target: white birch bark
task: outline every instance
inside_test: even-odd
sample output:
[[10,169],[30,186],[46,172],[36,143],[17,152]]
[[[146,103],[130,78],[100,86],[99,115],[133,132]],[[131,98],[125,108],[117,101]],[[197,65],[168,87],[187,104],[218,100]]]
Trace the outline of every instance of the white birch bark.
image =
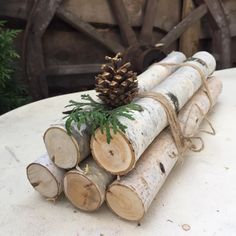
[[67,169],[75,167],[78,163],[85,159],[90,153],[90,149],[89,145],[91,136],[89,131],[84,124],[79,131],[74,123],[72,123],[72,135],[68,134],[65,128],[64,121],[61,121],[53,125],[45,131],[44,136],[44,142],[49,156],[56,165],[61,168]]
[[92,158],[88,158],[80,164],[80,168],[74,169],[66,173],[64,179],[64,191],[66,196],[72,204],[80,209],[87,211],[93,211],[97,209],[101,206],[105,199],[105,193],[107,186],[111,183],[114,178],[111,174],[107,172],[96,164],[96,162]]
[[[165,181],[178,159],[177,150],[169,129],[162,132],[147,149],[144,153],[134,169],[127,175],[121,178],[121,180],[113,182],[109,187],[106,196],[107,203],[114,212],[124,219],[137,221],[141,219],[147,211],[156,195]],[[181,127],[183,131],[186,124],[185,135],[190,135],[194,133],[198,130],[199,126],[202,121],[205,114],[209,111],[210,107],[209,100],[204,91],[201,89],[181,111],[178,117],[181,122]],[[214,104],[222,89],[222,83],[218,80],[211,79],[208,83],[212,96]],[[194,105],[196,104],[200,107],[201,111]],[[191,110],[190,116],[188,115]]]
[[30,183],[36,191],[38,191],[40,194],[49,199],[55,199],[60,195],[63,190],[63,184],[64,170],[59,169],[51,160],[48,156],[47,154],[42,155],[42,156],[32,163],[28,165],[26,170],[28,179]]
[[[144,72],[137,76],[138,82],[139,93],[150,91],[152,89],[160,83],[167,77],[177,69],[177,66],[166,66],[158,65],[158,63],[154,63],[145,71]],[[174,51],[167,55],[168,56],[159,62],[161,63],[182,63],[186,58],[184,54],[180,52]]]
[[[141,98],[134,103],[141,105],[144,110],[142,112],[134,111],[133,116],[135,120],[130,120],[126,118],[122,117],[119,119],[121,123],[127,126],[126,133],[124,134],[120,133],[114,134],[110,144],[106,143],[105,134],[102,134],[99,129],[96,132],[95,137],[92,137],[91,142],[91,148],[93,157],[103,168],[112,173],[122,175],[128,173],[135,165],[135,164],[145,150],[151,143],[154,139],[168,124],[166,113],[162,105],[157,101],[151,98]],[[187,65],[178,69],[159,85],[155,87],[152,91],[164,95],[177,110],[181,109],[185,103],[189,100],[202,84],[200,73],[195,69]],[[201,60],[205,62],[205,65],[196,61],[189,61],[188,64],[192,64],[198,66],[206,76],[210,75],[215,69],[216,63],[214,57],[205,51],[196,53],[193,57]]]
[[[83,160],[89,155],[90,151],[89,144],[90,146],[90,135],[88,131],[85,126],[81,127],[79,132],[76,125],[72,125],[72,136],[68,135],[65,128],[64,121],[61,121],[47,129],[44,135],[44,140],[47,151],[49,156],[58,167],[66,169],[72,168],[76,166],[77,164]],[[170,67],[161,66],[156,63],[149,67],[146,71],[138,76],[139,91],[142,92],[150,90],[162,81],[169,75],[177,68],[176,66]],[[183,53],[173,51],[165,58],[160,63],[182,63],[186,58]]]

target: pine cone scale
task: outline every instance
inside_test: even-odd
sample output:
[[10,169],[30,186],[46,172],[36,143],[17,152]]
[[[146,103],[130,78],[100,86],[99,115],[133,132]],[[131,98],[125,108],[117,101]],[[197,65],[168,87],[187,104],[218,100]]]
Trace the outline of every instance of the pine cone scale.
[[98,94],[98,97],[108,106],[113,108],[130,103],[138,93],[138,87],[137,74],[129,69],[131,65],[130,61],[129,63],[122,64],[122,58],[119,52],[114,58],[106,57],[109,62],[109,64],[102,65],[101,70],[102,68],[102,73],[97,76],[95,80],[95,89]]

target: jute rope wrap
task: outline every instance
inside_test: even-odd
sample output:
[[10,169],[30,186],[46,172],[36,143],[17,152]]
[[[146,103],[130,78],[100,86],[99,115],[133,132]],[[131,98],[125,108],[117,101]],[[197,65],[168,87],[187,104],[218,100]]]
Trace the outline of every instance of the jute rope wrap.
[[159,93],[149,92],[145,93],[143,93],[139,95],[139,97],[146,98],[151,98],[161,103],[161,104],[165,110],[167,117],[171,130],[172,135],[174,139],[177,149],[179,154],[182,155],[184,150],[183,151],[185,144],[185,140],[183,134],[181,130],[180,124],[176,114],[175,110],[172,106],[172,105],[167,98],[163,95]]
[[[204,118],[208,123],[212,131],[208,131],[202,130],[204,132],[215,136],[215,131],[210,121],[206,117],[203,113],[201,109],[197,104],[193,104],[191,108],[186,122],[183,131],[182,131],[180,123],[177,116],[176,112],[168,98],[163,95],[164,94],[153,92],[147,92],[145,93],[139,94],[139,97],[144,98],[151,98],[157,101],[162,105],[165,110],[170,127],[172,136],[174,140],[179,156],[182,157],[187,148],[188,149],[195,152],[199,152],[204,149],[204,143],[201,137],[190,135],[186,136],[184,135],[187,125],[189,117],[193,107],[196,106],[202,114]],[[197,70],[200,75],[202,81],[202,85],[204,88],[210,103],[210,109],[214,103],[213,102],[210,91],[207,84],[205,75],[199,67],[193,64],[189,63],[158,63],[158,65],[167,66],[176,66],[180,67],[185,66],[189,66]],[[192,140],[196,140],[200,141],[200,147],[196,147]],[[204,65],[205,61],[200,63]],[[195,60],[192,57],[191,60]]]
[[[204,88],[208,97],[210,102],[210,106],[212,107],[212,103],[213,105],[211,94],[208,87],[207,83],[207,79],[204,74],[202,70],[196,65],[194,64],[188,63],[184,62],[186,63],[157,63],[158,65],[167,66],[175,66],[180,67],[187,66],[191,67],[197,71],[200,75],[200,77],[202,81],[202,85]],[[186,60],[189,61],[189,60],[190,59]],[[199,58],[198,60],[200,60]],[[205,66],[207,66],[206,64]]]

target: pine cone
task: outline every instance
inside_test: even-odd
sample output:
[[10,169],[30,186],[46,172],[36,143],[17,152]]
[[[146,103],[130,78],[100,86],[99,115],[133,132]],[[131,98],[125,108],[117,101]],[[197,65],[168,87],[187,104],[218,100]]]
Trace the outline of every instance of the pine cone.
[[108,57],[104,58],[111,63],[106,64],[101,67],[102,73],[96,76],[95,89],[98,93],[98,97],[107,105],[113,108],[130,103],[138,93],[138,87],[137,74],[130,70],[129,69],[131,65],[129,62],[122,65],[122,60],[121,53],[118,53],[114,58]]

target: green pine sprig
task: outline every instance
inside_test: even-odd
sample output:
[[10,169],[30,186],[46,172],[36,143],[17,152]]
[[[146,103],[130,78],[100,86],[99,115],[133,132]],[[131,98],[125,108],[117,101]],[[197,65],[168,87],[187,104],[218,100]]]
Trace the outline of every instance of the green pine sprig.
[[103,104],[95,101],[90,95],[86,94],[81,96],[81,97],[84,102],[69,101],[70,105],[65,106],[73,109],[68,112],[64,112],[67,114],[66,119],[65,126],[67,131],[70,136],[72,132],[71,130],[71,126],[74,121],[77,126],[78,130],[80,129],[81,125],[85,124],[91,129],[91,133],[94,135],[96,128],[100,128],[101,132],[106,134],[107,141],[108,145],[112,139],[111,130],[112,129],[115,135],[119,131],[125,132],[127,127],[119,121],[119,117],[125,117],[131,120],[135,120],[132,114],[135,111],[143,111],[142,107],[138,104],[132,103],[125,105],[112,109]]
[[22,81],[18,78],[17,72],[21,68],[18,68],[19,61],[19,57],[14,46],[14,41],[15,39],[21,31],[20,30],[10,29],[6,27],[6,21],[0,20],[0,115],[10,110],[23,105],[27,103],[31,100],[28,95],[27,88],[23,85]]

